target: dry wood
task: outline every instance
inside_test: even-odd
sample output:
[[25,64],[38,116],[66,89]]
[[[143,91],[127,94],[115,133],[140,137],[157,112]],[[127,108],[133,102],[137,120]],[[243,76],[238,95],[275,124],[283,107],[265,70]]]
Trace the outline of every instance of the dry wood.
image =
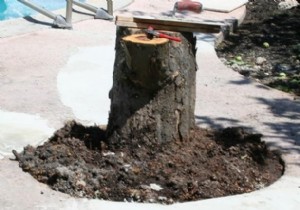
[[117,21],[135,22],[140,23],[146,23],[150,24],[151,23],[163,25],[178,26],[188,27],[192,27],[196,28],[200,26],[201,27],[214,28],[218,28],[222,25],[224,25],[224,23],[219,21],[217,22],[215,22],[197,21],[187,19],[171,18],[161,18],[159,19],[143,17],[133,17],[117,16]]
[[217,33],[221,31],[223,27],[227,25],[223,22],[213,22],[197,21],[193,21],[181,19],[172,18],[168,19],[158,19],[142,17],[129,17],[117,16],[116,19],[116,25],[119,26],[129,27],[140,28],[146,28],[150,25],[156,29],[161,30],[179,31],[188,32],[196,32],[213,33]]

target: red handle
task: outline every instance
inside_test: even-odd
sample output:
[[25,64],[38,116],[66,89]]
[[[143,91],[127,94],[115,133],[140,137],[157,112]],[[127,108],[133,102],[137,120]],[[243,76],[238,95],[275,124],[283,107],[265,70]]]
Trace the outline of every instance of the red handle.
[[177,2],[176,7],[177,10],[180,11],[191,11],[196,13],[200,13],[202,10],[202,4],[200,2],[196,2],[187,0],[185,1]]
[[162,33],[159,33],[158,37],[161,38],[167,38],[167,39],[179,42],[181,42],[181,39],[177,37],[173,37]]
[[167,39],[179,42],[181,42],[181,39],[177,37],[173,37],[166,34],[164,34],[154,30],[152,26],[149,26],[146,31],[146,32],[151,34],[159,38],[167,38]]

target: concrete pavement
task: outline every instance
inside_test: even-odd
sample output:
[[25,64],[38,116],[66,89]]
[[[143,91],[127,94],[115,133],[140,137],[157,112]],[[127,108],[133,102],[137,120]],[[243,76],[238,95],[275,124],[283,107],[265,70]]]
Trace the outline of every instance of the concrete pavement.
[[[18,163],[8,159],[11,148],[16,148],[20,149],[27,144],[37,144],[49,137],[55,129],[61,127],[66,120],[75,119],[85,124],[105,124],[108,114],[109,105],[108,92],[112,84],[112,75],[114,56],[115,27],[113,23],[100,20],[86,20],[73,25],[74,30],[58,30],[47,27],[40,28],[22,35],[10,36],[0,39],[0,155],[0,203],[1,209],[94,209],[149,209],[153,210],[160,209],[244,209],[297,210],[300,205],[300,132],[298,128],[300,123],[300,102],[288,94],[272,89],[251,81],[224,66],[216,55],[213,45],[205,40],[209,35],[199,35],[197,58],[199,68],[197,75],[196,122],[202,127],[222,128],[220,127],[242,125],[264,134],[264,139],[270,146],[283,150],[286,170],[282,178],[270,186],[255,192],[234,196],[170,205],[126,203],[71,198],[70,196],[51,190],[45,185],[38,182],[18,167]],[[157,1],[136,0],[133,4],[118,12],[140,11],[142,4],[145,11],[158,10]],[[245,6],[234,12],[236,18],[242,18],[245,11]],[[206,13],[207,17],[217,18],[217,13]],[[225,18],[234,14],[230,13],[226,15],[222,14],[220,18]],[[163,4],[170,4],[170,1],[159,1]]]

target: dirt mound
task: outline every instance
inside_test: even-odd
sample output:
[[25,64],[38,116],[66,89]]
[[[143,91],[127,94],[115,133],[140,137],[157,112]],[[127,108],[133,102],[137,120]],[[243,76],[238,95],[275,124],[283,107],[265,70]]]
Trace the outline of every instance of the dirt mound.
[[159,145],[151,150],[143,145],[139,145],[138,148],[132,148],[129,141],[125,147],[112,152],[105,142],[105,131],[96,126],[92,127],[87,127],[72,121],[59,130],[44,144],[35,148],[27,145],[22,153],[14,153],[22,169],[30,174],[39,181],[48,184],[51,188],[77,197],[98,198],[109,200],[120,201],[154,202],[169,203],[195,200],[243,193],[253,191],[269,185],[275,181],[282,175],[284,168],[279,154],[268,150],[265,143],[261,141],[261,134],[249,134],[242,128],[229,128],[219,131],[206,130],[198,128],[192,132],[191,138],[181,141],[176,141],[163,145]]
[[250,0],[247,6],[247,13],[244,21],[235,33],[233,33],[223,42],[217,48],[218,56],[222,59],[224,63],[234,70],[245,76],[260,82],[271,87],[300,96],[300,20],[300,6],[285,10],[278,9],[278,1],[270,0]]

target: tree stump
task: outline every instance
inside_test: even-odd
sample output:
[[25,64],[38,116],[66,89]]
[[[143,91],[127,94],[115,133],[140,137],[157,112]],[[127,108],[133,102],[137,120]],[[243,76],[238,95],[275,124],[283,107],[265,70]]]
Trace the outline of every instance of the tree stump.
[[148,39],[145,33],[140,30],[123,27],[117,28],[116,47],[116,52],[113,77],[113,86],[110,92],[111,105],[107,130],[107,141],[111,148],[119,148],[129,144],[131,149],[138,148],[142,146],[153,148],[176,139],[183,140],[189,136],[190,130],[194,128],[195,122],[194,117],[195,95],[195,79],[197,67],[195,58],[196,48],[195,49],[196,40],[192,33],[163,32],[181,38],[182,42],[176,42],[163,38]]

